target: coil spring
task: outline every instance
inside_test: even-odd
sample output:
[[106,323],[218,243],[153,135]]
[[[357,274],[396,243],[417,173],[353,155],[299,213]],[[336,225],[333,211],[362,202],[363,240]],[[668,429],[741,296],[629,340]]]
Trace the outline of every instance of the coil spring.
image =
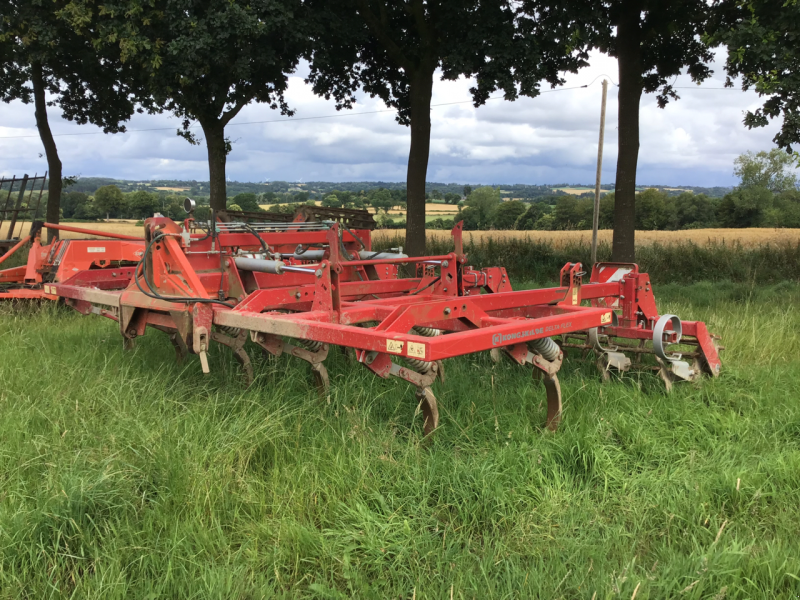
[[403,357],[403,361],[404,360],[418,372],[423,374],[427,373],[431,370],[433,363],[431,362],[421,360],[408,357]]
[[240,333],[240,328],[233,327],[227,326],[222,326],[216,325],[217,329],[221,332],[232,337],[237,337]]
[[551,338],[547,337],[538,339],[528,342],[529,349],[533,352],[541,355],[545,360],[552,361],[556,360],[560,352],[559,347]]
[[312,352],[317,352],[322,348],[323,344],[322,342],[310,340],[302,339],[294,339],[293,341],[299,345],[304,347]]
[[434,337],[438,336],[442,334],[442,330],[434,328],[420,326],[416,326],[412,328],[413,333],[426,337]]

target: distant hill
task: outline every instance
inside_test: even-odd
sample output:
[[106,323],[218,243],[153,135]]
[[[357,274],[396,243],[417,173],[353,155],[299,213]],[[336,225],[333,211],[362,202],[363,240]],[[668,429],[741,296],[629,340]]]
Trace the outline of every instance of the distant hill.
[[[360,182],[331,182],[313,181],[301,183],[296,182],[276,181],[263,183],[230,181],[226,184],[229,198],[243,192],[262,193],[279,193],[308,192],[310,197],[324,196],[335,190],[357,192],[380,188],[386,188],[390,190],[405,188],[405,182],[364,181]],[[107,185],[115,185],[125,192],[140,190],[170,194],[183,194],[193,197],[208,197],[210,184],[206,181],[184,180],[145,180],[136,181],[97,177],[82,177],[66,190],[92,194],[100,187]],[[576,195],[594,195],[594,184],[561,183],[552,185],[507,184],[492,184],[500,190],[504,198],[531,199],[547,196],[569,194]],[[712,187],[652,185],[638,185],[637,189],[657,188],[665,191],[671,195],[675,195],[688,191],[697,194],[705,194],[712,197],[721,197],[732,190],[728,187]],[[425,187],[427,192],[437,191],[443,194],[452,193],[463,194],[465,185],[461,183],[450,183],[428,182]],[[614,184],[603,184],[601,187],[604,193],[614,190]],[[480,185],[470,184],[473,189]]]

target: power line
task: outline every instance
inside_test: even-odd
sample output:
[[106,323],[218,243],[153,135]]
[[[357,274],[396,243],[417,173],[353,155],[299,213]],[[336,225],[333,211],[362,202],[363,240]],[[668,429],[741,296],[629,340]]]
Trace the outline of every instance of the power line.
[[[291,117],[287,118],[244,122],[231,122],[225,127],[260,124],[341,118],[392,112],[396,112],[396,109],[383,109],[372,111],[340,113],[336,114],[304,117]],[[579,86],[565,87],[540,91],[539,95],[543,94],[587,88],[594,84],[601,77],[607,77],[614,85],[619,87],[608,75],[600,74],[591,83]],[[164,131],[171,131],[176,127],[161,127],[159,128],[129,129],[119,133],[123,134],[143,132]],[[104,134],[101,130],[92,132],[81,132],[52,134],[55,137],[97,135]],[[444,103],[432,104],[431,108],[454,105],[472,103],[472,100],[465,100]],[[672,89],[700,89],[723,90],[735,90],[735,88],[726,87],[716,88],[704,88],[697,86],[688,86],[686,87],[676,87]],[[22,135],[18,136],[0,136],[0,139],[14,139],[39,138],[39,135]],[[486,101],[503,99],[503,96],[493,96]],[[189,127],[190,129],[201,127],[197,124]]]

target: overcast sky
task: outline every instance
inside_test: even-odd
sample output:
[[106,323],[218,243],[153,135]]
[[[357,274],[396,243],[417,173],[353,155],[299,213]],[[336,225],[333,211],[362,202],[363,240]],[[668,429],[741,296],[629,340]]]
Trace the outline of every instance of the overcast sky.
[[[618,80],[616,60],[595,53],[588,68],[568,77],[563,89],[549,90],[536,98],[507,102],[498,98],[477,109],[469,103],[470,80],[434,82],[433,104],[460,103],[432,107],[431,155],[427,181],[467,183],[592,183],[595,176],[602,75],[607,74],[613,83]],[[336,113],[333,103],[314,96],[303,80],[304,67],[291,77],[287,99],[297,117],[283,122],[252,123],[286,118],[262,105],[251,105],[242,110],[225,131],[234,143],[227,165],[229,180],[246,181],[284,180],[291,181],[404,181],[409,141],[408,128],[398,125],[391,111],[374,114],[354,114],[387,109],[380,101],[361,94],[354,110]],[[660,110],[653,95],[644,95],[641,104],[641,143],[637,181],[646,184],[724,186],[736,184],[732,171],[734,158],[747,150],[768,150],[779,123],[751,131],[742,126],[743,111],[760,105],[756,93],[714,89],[724,86],[722,53],[713,67],[714,76],[697,89],[688,76],[680,76],[675,85],[693,88],[677,90],[682,98]],[[128,125],[130,130],[164,127],[168,130],[108,135],[64,135],[56,138],[66,175],[103,176],[127,179],[208,179],[205,145],[194,147],[174,134],[179,121],[167,115],[136,115]],[[33,105],[0,104],[0,175],[43,173],[47,167],[35,125]],[[617,147],[617,87],[609,84],[603,182],[614,182]],[[49,109],[50,126],[57,135],[100,131],[91,125],[81,126],[62,119],[56,108]],[[335,118],[301,120],[308,117],[331,116]],[[565,89],[590,84],[587,88]]]

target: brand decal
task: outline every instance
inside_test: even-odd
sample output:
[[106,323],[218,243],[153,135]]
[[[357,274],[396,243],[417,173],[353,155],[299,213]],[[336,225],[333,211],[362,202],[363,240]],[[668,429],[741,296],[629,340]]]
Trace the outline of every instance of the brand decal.
[[105,247],[88,247],[87,250],[88,253],[103,253],[107,250],[106,249]]
[[557,324],[516,332],[509,334],[494,334],[492,338],[492,342],[495,346],[509,341],[520,340],[533,336],[543,334],[547,334],[571,327],[571,322],[564,322],[566,323]]

